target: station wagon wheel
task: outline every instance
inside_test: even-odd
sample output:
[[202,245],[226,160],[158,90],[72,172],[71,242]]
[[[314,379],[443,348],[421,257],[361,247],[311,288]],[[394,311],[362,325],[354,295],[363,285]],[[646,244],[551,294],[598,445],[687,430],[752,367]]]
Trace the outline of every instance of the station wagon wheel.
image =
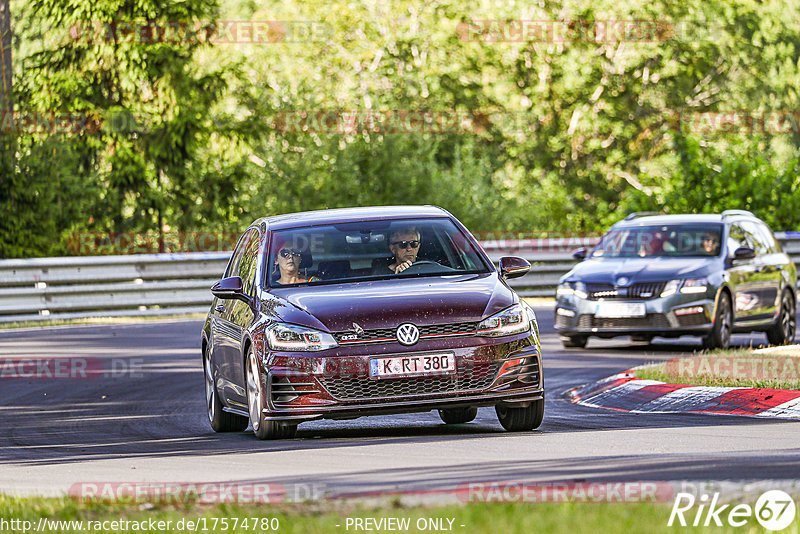
[[545,400],[543,398],[532,402],[528,407],[516,407],[501,403],[495,406],[497,416],[499,421],[505,430],[510,431],[529,431],[539,427],[543,420]]
[[712,330],[703,340],[704,347],[708,349],[718,349],[716,348],[727,349],[730,345],[730,341],[733,319],[730,296],[727,292],[723,291],[720,295]]
[[786,290],[782,296],[780,309],[776,323],[766,331],[768,340],[771,345],[781,345],[790,344],[794,341],[796,329],[796,312],[794,300],[790,292]]
[[276,421],[266,420],[263,411],[263,400],[261,375],[257,358],[252,347],[248,351],[246,362],[246,376],[247,396],[250,421],[257,439],[286,439],[294,437],[298,426]]
[[560,336],[560,340],[564,348],[584,348],[587,344],[588,340],[588,336],[584,335],[571,335],[569,336]]
[[214,378],[214,371],[212,359],[212,352],[210,348],[206,348],[203,355],[205,382],[206,405],[208,420],[213,430],[217,432],[231,432],[242,431],[247,428],[248,421],[245,417],[223,411],[223,406],[219,398]]

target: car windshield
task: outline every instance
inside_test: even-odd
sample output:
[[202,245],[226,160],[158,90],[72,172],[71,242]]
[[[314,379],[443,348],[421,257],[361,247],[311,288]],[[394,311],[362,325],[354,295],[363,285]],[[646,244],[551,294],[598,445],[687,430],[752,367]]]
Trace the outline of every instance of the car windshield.
[[590,257],[595,258],[618,257],[678,257],[719,256],[720,250],[722,224],[683,224],[676,225],[642,226],[613,229],[603,236],[600,242],[592,251]]
[[[281,287],[302,284],[320,284],[359,281],[384,278],[449,275],[488,272],[489,268],[471,242],[451,220],[443,218],[369,221],[290,229],[272,232],[266,282],[268,287]],[[398,264],[405,264],[400,272],[396,272]]]

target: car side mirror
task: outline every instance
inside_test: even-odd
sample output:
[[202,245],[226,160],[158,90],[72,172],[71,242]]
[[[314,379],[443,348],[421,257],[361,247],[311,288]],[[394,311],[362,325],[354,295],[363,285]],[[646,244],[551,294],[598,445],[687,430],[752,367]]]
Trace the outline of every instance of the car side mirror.
[[243,293],[243,282],[240,276],[231,276],[233,277],[224,278],[214,284],[211,289],[212,294],[221,299],[233,299],[240,300],[249,304],[251,299]]
[[572,257],[578,261],[582,261],[586,258],[587,254],[587,250],[584,246],[572,252]]
[[736,249],[734,253],[734,259],[738,260],[749,259],[755,258],[756,254],[755,250],[749,247],[744,247],[744,246]]
[[504,279],[511,279],[523,276],[529,272],[531,267],[530,263],[525,259],[517,257],[501,257],[499,263],[501,275]]

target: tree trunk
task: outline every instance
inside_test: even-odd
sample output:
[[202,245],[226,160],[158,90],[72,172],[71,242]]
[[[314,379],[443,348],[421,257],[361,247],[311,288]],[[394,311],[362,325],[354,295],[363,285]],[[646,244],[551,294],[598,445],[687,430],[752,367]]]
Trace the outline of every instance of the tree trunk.
[[0,111],[5,112],[13,112],[12,89],[12,45],[11,22],[10,0],[0,0]]

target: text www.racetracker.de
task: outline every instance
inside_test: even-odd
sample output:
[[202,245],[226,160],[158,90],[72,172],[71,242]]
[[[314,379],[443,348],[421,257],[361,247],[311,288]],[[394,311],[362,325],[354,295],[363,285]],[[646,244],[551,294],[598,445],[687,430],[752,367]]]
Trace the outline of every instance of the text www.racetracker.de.
[[248,518],[234,517],[202,517],[194,519],[166,520],[151,519],[133,520],[124,519],[114,520],[56,520],[48,518],[40,518],[36,521],[20,519],[10,519],[0,518],[0,532],[24,532],[79,531],[95,532],[104,531],[167,531],[176,530],[180,531],[211,532],[220,530],[275,531],[281,528],[277,517],[252,517]]

